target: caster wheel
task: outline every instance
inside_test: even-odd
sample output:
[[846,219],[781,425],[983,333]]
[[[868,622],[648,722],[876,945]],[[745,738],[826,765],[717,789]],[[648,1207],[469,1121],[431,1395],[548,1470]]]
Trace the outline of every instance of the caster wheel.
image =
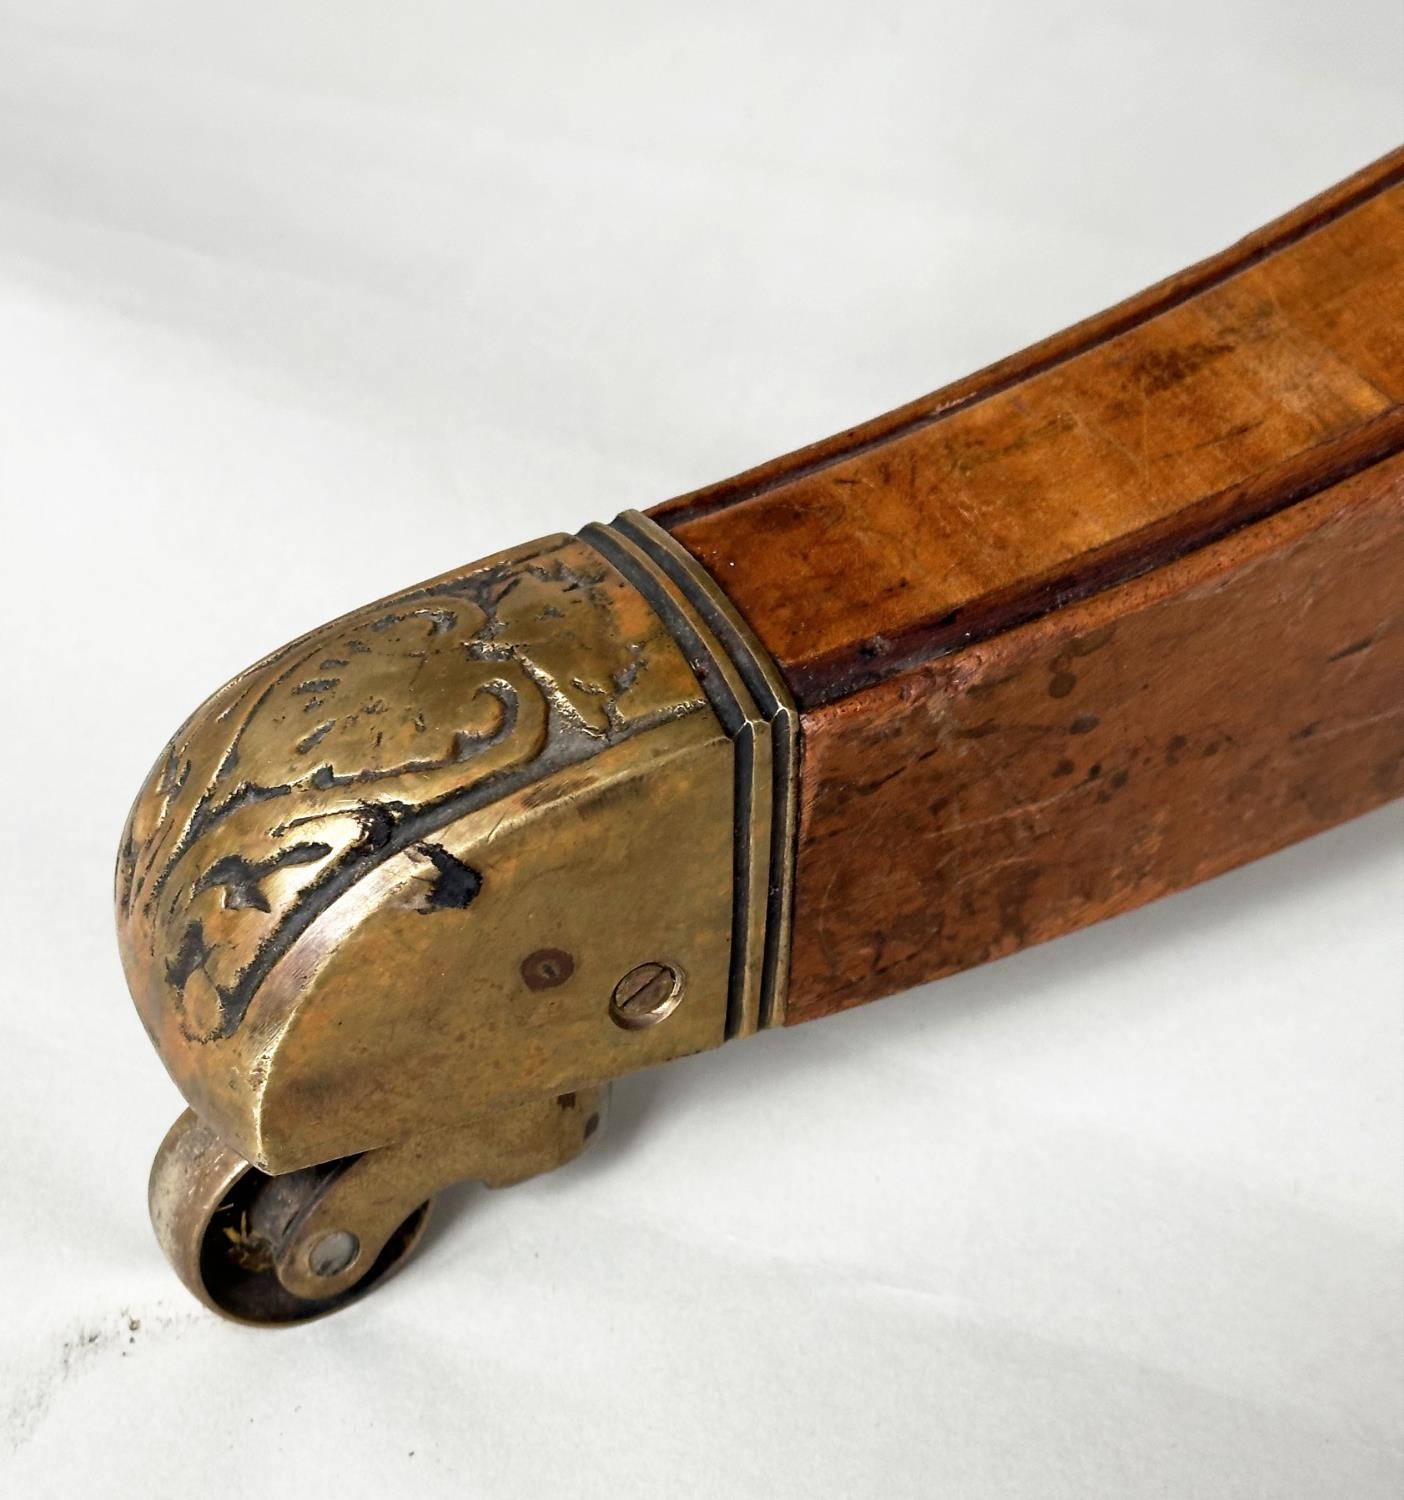
[[339,1177],[359,1158],[349,1158],[276,1177],[262,1173],[225,1145],[189,1110],[177,1120],[157,1153],[148,1190],[152,1221],[162,1247],[184,1284],[207,1306],[229,1319],[256,1325],[287,1324],[319,1317],[348,1305],[383,1280],[415,1248],[427,1221],[430,1201],[413,1208],[377,1249],[363,1247],[361,1237],[349,1229],[331,1229],[319,1234],[311,1246],[299,1279],[288,1273],[288,1251],[316,1206],[333,1191]]
[[597,1138],[607,1103],[608,1086],[594,1086],[467,1119],[459,1126],[279,1175],[265,1174],[228,1146],[191,1110],[175,1122],[157,1153],[150,1178],[149,1205],[157,1238],[181,1280],[207,1307],[233,1320],[259,1325],[284,1325],[325,1315],[362,1296],[402,1263],[420,1240],[434,1194],[452,1183],[470,1179],[498,1189],[565,1165]]

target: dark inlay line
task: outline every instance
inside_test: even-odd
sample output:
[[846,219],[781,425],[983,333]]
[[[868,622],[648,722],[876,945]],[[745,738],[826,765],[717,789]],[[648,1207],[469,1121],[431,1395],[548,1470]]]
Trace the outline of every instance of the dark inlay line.
[[1343,439],[1293,456],[1268,470],[1076,558],[1076,573],[1062,568],[979,597],[943,615],[790,668],[785,674],[798,703],[806,711],[833,702],[925,663],[986,640],[1131,581],[1305,501],[1404,451],[1404,409],[1403,405],[1361,424]]

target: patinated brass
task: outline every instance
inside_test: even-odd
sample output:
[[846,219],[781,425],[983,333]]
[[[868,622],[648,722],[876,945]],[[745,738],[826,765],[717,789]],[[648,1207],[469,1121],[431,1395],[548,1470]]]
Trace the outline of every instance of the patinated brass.
[[563,1165],[582,1152],[601,1126],[608,1086],[514,1106],[344,1161],[275,1177],[264,1176],[226,1145],[190,1110],[178,1119],[155,1156],[149,1188],[151,1217],[160,1243],[184,1284],[211,1309],[238,1321],[260,1323],[300,1321],[338,1309],[392,1272],[419,1241],[434,1194],[449,1184],[471,1177],[492,1188],[505,1187]]
[[[606,1081],[775,1022],[782,1006],[793,807],[793,709],[770,665],[696,580],[684,578],[649,521],[624,517],[613,527],[546,539],[389,597],[306,635],[232,680],[186,722],[156,764],[132,811],[117,867],[118,926],[127,978],[146,1028],[194,1111],[173,1130],[153,1175],[153,1213],[162,1242],[188,1284],[219,1310],[274,1322],[327,1310],[383,1271],[417,1234],[416,1205],[457,1176],[502,1182],[556,1165],[582,1148]],[[201,1280],[225,1243],[258,1264],[262,1301],[232,1307]],[[216,1222],[251,1166],[259,1180],[251,1225]],[[655,976],[652,990],[624,983],[637,973]]]
[[729,600],[691,556],[668,533],[639,511],[626,511],[609,527],[591,525],[581,533],[615,563],[657,610],[690,660],[719,721],[735,741],[736,845],[733,864],[737,891],[732,910],[733,983],[726,1035],[741,1036],[781,1022],[787,983],[797,788],[798,714],[779,670]]

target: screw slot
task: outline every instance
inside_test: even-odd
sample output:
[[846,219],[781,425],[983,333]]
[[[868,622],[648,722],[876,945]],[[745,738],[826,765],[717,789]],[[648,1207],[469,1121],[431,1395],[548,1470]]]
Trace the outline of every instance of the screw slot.
[[644,1029],[660,1022],[675,1010],[683,997],[684,984],[681,972],[666,963],[648,962],[635,967],[623,976],[615,986],[610,1003],[610,1017],[620,1027],[630,1030]]

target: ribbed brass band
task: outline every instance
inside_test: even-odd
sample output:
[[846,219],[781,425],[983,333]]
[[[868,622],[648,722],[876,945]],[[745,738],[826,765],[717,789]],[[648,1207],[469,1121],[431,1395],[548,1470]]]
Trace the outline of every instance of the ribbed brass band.
[[671,535],[639,511],[625,511],[610,525],[591,524],[580,535],[608,559],[648,600],[690,662],[720,722],[735,745],[735,801],[734,892],[726,1037],[739,1037],[783,1021],[792,927],[794,857],[799,751],[799,715],[778,667],[717,583]]

